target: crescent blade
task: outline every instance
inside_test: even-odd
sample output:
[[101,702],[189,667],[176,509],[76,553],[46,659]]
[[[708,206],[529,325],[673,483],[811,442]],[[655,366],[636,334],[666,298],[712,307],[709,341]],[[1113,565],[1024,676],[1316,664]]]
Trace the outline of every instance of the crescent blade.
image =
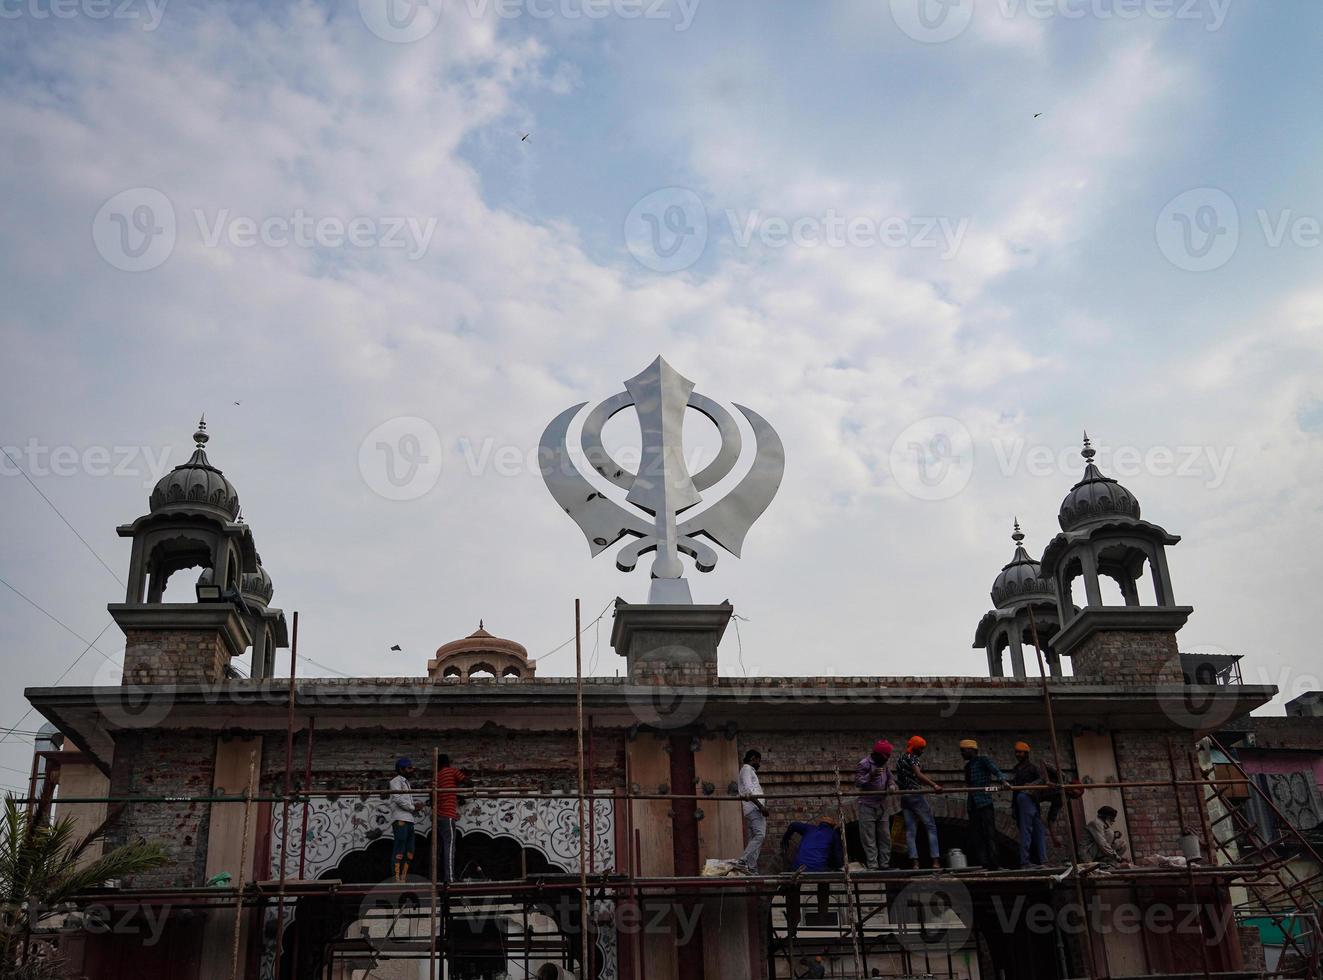
[[698,534],[705,534],[735,556],[740,557],[743,542],[748,530],[767,508],[777,491],[784,473],[785,457],[783,442],[769,423],[754,411],[742,405],[735,404],[749,423],[755,435],[756,450],[753,464],[749,471],[729,493],[702,513],[681,524],[678,530],[682,536],[691,537]]
[[575,521],[587,540],[591,555],[595,557],[628,534],[645,535],[653,532],[650,524],[633,516],[629,511],[597,490],[576,468],[569,454],[567,442],[568,430],[574,418],[587,402],[569,408],[554,418],[543,432],[539,446],[539,469],[548,490],[561,508]]

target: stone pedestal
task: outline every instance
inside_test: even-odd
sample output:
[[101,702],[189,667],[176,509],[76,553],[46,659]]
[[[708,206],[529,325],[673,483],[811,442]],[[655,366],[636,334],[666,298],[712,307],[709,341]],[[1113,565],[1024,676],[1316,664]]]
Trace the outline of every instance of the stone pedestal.
[[1076,677],[1094,677],[1116,684],[1179,684],[1183,682],[1176,632],[1183,626],[1193,607],[1125,607],[1087,607],[1079,611],[1052,640],[1052,647],[1058,656],[1071,656]]
[[636,684],[662,684],[672,686],[709,686],[717,683],[717,648],[733,612],[730,602],[715,605],[631,604],[617,599],[611,641],[616,652],[626,658],[629,679]]
[[228,603],[109,604],[108,609],[126,637],[123,683],[143,686],[170,684],[215,684],[223,680],[230,660],[243,654],[252,641],[237,606]]

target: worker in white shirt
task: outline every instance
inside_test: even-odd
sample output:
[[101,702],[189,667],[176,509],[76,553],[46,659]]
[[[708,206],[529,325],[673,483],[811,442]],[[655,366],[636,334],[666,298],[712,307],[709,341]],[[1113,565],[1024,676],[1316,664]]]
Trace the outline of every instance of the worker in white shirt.
[[408,757],[397,759],[394,776],[390,782],[390,814],[394,843],[393,856],[395,881],[402,882],[406,880],[415,851],[415,824],[417,817],[426,807],[421,797],[411,792],[411,778],[417,771]]
[[735,869],[750,874],[756,873],[761,848],[766,835],[766,818],[769,813],[757,773],[761,765],[761,753],[751,748],[745,753],[738,777],[738,791],[743,804],[743,813],[748,842],[743,854],[735,863]]

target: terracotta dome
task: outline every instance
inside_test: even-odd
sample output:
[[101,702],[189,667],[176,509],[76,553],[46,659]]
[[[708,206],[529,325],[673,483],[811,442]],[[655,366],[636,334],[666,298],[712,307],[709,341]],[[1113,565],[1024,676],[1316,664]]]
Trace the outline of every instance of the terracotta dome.
[[526,648],[513,640],[497,637],[486,631],[480,620],[479,628],[466,637],[449,642],[439,647],[428,665],[428,676],[435,680],[454,682],[484,679],[473,675],[488,672],[494,679],[506,681],[527,679],[535,675],[536,663],[529,659]]

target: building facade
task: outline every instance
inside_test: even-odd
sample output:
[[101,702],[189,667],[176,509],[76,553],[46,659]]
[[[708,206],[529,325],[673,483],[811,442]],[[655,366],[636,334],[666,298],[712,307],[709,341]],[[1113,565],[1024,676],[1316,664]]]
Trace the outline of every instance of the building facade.
[[[1012,561],[997,575],[974,645],[985,651],[989,677],[720,677],[715,656],[733,607],[616,605],[611,643],[625,666],[622,677],[540,678],[522,645],[480,630],[443,646],[415,677],[274,678],[274,655],[289,635],[231,482],[208,460],[201,426],[196,454],[152,491],[148,514],[119,530],[133,541],[127,601],[109,606],[127,640],[122,686],[29,689],[28,700],[65,738],[57,812],[110,817],[115,842],[144,838],[164,844],[171,860],[159,869],[85,897],[142,928],[65,934],[64,948],[87,976],[193,977],[529,976],[721,980],[801,974],[800,960],[821,956],[832,975],[1015,977],[1201,975],[1256,976],[1232,907],[1236,872],[1206,858],[1216,848],[1197,774],[1199,739],[1269,701],[1273,687],[1203,683],[1183,676],[1177,636],[1191,609],[1177,605],[1164,551],[1180,538],[1143,519],[1135,496],[1099,471],[1086,440],[1083,477],[1062,500],[1059,533],[1034,560],[1016,523]],[[1051,831],[1047,868],[1022,869],[1009,795],[994,786],[998,873],[959,867],[971,830],[960,742],[969,738],[1007,770],[1021,741],[1073,786]],[[945,792],[929,794],[942,852],[932,856],[923,840],[913,869],[895,820],[893,872],[862,868],[853,769],[879,737],[902,746],[915,733],[927,739],[926,770]],[[454,884],[432,885],[432,820],[423,815],[409,882],[393,882],[387,780],[397,757],[414,759],[423,795],[440,753],[474,776],[459,805]],[[715,875],[746,846],[737,774],[748,750],[760,751],[769,830],[755,875]],[[827,816],[844,832],[846,871],[796,877],[794,857],[779,846],[789,823]],[[1111,805],[1136,867],[1103,874],[1078,858],[1087,820]],[[195,603],[163,603],[167,579],[199,568]],[[1105,605],[1100,579],[1115,579],[1124,603]],[[935,858],[954,866],[941,875],[918,870]],[[253,665],[245,678],[233,666],[242,656]]]

